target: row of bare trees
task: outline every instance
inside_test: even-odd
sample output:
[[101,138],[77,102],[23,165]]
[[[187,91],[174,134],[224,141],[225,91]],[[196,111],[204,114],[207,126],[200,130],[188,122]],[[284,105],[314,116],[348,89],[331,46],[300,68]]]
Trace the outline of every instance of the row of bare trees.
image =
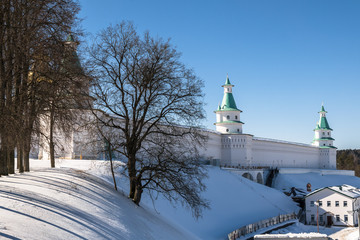
[[0,138],[1,143],[0,154],[0,175],[6,175],[14,172],[14,153],[16,148],[19,172],[29,171],[29,156],[31,148],[32,137],[42,133],[39,115],[44,114],[50,114],[50,119],[55,122],[56,116],[68,116],[63,112],[69,112],[67,100],[72,96],[69,92],[69,82],[73,79],[68,77],[69,71],[66,71],[66,56],[72,54],[68,47],[64,44],[64,38],[76,22],[76,15],[79,10],[79,5],[72,0],[2,0],[0,7]]
[[[80,6],[72,0],[3,0],[0,6],[0,169],[0,176],[14,173],[15,167],[14,154],[16,149],[19,172],[29,171],[29,156],[34,135],[47,138],[51,160],[51,167],[55,165],[55,150],[54,133],[56,128],[66,129],[71,127],[74,116],[72,109],[87,108],[92,110],[95,121],[91,123],[96,131],[97,139],[106,142],[106,150],[112,163],[113,152],[125,162],[124,174],[129,178],[130,191],[128,196],[136,204],[140,204],[142,195],[145,189],[153,196],[161,194],[170,201],[179,201],[191,209],[195,217],[200,216],[203,209],[209,207],[208,202],[200,194],[205,188],[203,180],[206,176],[206,170],[200,163],[201,158],[197,149],[206,139],[200,129],[200,120],[204,118],[202,94],[203,82],[188,68],[180,60],[180,55],[169,41],[151,37],[149,33],[140,36],[131,23],[124,22],[107,28],[100,33],[88,49],[86,75],[81,69],[79,60],[76,54],[76,43],[70,34],[64,45],[64,38],[77,21],[76,16]],[[92,99],[87,96],[89,87],[83,75],[92,76]],[[44,122],[47,128],[43,130]]]

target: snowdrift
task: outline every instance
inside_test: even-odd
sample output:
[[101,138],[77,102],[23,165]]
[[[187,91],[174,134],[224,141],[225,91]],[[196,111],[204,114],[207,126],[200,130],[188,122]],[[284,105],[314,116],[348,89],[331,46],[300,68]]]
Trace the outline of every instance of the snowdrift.
[[0,177],[0,239],[121,239],[196,239],[196,237],[185,231],[177,229],[159,216],[153,214],[142,208],[135,205],[125,196],[118,192],[114,191],[110,184],[81,170],[67,169],[44,169],[33,172],[5,177]]

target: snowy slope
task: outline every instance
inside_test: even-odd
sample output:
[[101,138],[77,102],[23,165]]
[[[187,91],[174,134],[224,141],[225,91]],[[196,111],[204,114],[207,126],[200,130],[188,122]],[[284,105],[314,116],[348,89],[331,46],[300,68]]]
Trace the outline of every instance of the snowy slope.
[[289,191],[290,187],[295,187],[299,189],[306,190],[306,184],[309,183],[312,185],[312,191],[322,187],[346,184],[351,185],[355,187],[360,188],[360,178],[354,176],[338,175],[323,175],[320,173],[310,173],[288,174],[280,174],[276,177],[274,185],[276,189]]
[[33,172],[0,178],[0,239],[171,239],[197,239],[193,235],[177,228],[170,224],[160,216],[155,215],[141,207],[136,206],[125,196],[113,190],[111,185],[100,179],[82,171],[64,168],[66,169],[44,169]]
[[[242,226],[285,213],[297,212],[299,209],[291,199],[279,191],[251,181],[238,175],[222,170],[217,167],[208,167],[208,173],[209,177],[205,182],[208,190],[202,195],[210,201],[211,209],[204,211],[203,217],[197,221],[192,218],[191,213],[179,205],[174,208],[165,200],[160,198],[155,203],[156,210],[163,216],[175,222],[195,234],[202,239],[225,239],[230,232]],[[148,197],[144,199],[145,204],[152,207],[152,204]]]
[[[179,204],[174,207],[166,200],[160,197],[156,200],[154,206],[149,196],[144,195],[142,199],[141,205],[155,215],[164,217],[175,226],[179,226],[193,233],[201,239],[225,239],[228,233],[242,226],[284,213],[288,213],[299,210],[295,203],[281,192],[253,182],[240,176],[218,168],[219,167],[208,167],[208,172],[209,178],[205,180],[207,187],[204,197],[210,201],[211,209],[204,211],[203,218],[197,220],[193,219],[190,211]],[[57,167],[71,167],[92,173],[111,183],[111,178],[108,164],[101,161],[57,160]],[[117,174],[117,182],[120,190],[125,194],[128,192],[127,180],[119,174]],[[44,161],[34,160],[31,166],[40,168],[49,164]]]

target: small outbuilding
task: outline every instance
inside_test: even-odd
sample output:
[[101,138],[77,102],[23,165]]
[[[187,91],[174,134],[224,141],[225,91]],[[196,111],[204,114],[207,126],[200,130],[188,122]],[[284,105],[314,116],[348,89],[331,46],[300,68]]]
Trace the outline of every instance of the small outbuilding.
[[340,226],[358,226],[358,213],[360,206],[360,190],[352,186],[343,184],[345,185],[338,186],[326,187],[318,189],[312,192],[305,196],[306,220],[306,224],[315,225],[319,224],[320,225],[325,225],[329,226],[333,225]]

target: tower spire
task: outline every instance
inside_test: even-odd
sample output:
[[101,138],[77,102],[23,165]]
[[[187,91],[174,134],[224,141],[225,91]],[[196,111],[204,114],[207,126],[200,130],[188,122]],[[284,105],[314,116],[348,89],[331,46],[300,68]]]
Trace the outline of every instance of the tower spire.
[[216,130],[222,133],[242,133],[242,124],[243,124],[240,120],[240,114],[242,111],[237,108],[232,92],[232,87],[235,87],[230,82],[228,74],[227,75],[226,80],[224,85],[221,86],[224,88],[224,95],[221,104],[215,112],[216,114]]
[[327,120],[326,116],[327,110],[326,112],[323,104],[322,102],[321,110],[318,112],[320,115],[319,121],[318,121],[315,130],[314,128],[315,134],[315,136],[312,144],[321,148],[335,148],[333,145],[333,141],[336,140],[331,137],[331,133],[333,129],[331,129]]

